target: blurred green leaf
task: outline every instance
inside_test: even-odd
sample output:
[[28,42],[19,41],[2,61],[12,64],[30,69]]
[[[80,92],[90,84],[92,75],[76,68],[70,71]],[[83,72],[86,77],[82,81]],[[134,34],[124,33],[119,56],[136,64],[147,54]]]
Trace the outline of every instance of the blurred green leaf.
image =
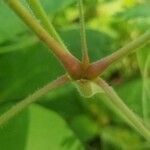
[[[7,123],[4,125],[0,127],[0,149],[3,150],[24,150],[24,148],[26,144],[27,135],[28,129],[29,114],[27,110],[25,110],[25,111],[15,117]],[[0,106],[0,114],[1,114],[8,110],[12,105],[8,104],[5,104]]]
[[116,23],[127,23],[129,24],[125,24],[126,29],[128,26],[129,28],[129,32],[131,32],[133,28],[134,29],[135,29],[139,31],[140,30],[144,31],[143,32],[149,28],[150,24],[150,13],[149,9],[150,3],[149,1],[141,1],[141,3],[138,3],[132,7],[124,9],[122,12],[116,13],[118,14],[114,16],[116,16],[116,20],[119,19],[119,22]]
[[80,143],[64,121],[55,113],[54,112],[37,105],[32,105],[29,110],[30,114],[30,119],[29,124],[27,141],[26,150],[42,150],[40,149],[48,150],[52,149],[53,150],[83,150],[81,143]]
[[[42,149],[47,150],[51,149],[56,150],[60,149],[61,150],[79,150],[83,149],[83,147],[80,142],[69,128],[69,126],[64,122],[62,118],[52,111],[49,110],[37,105],[32,105],[25,111],[19,115],[18,115],[10,121],[7,124],[0,128],[0,145],[2,150],[25,150],[40,150]],[[9,109],[10,105],[4,105],[5,107],[1,106],[0,111],[4,113],[7,109]]]
[[[87,38],[88,48],[89,54],[91,61],[95,61],[109,54],[113,51],[113,39],[107,34],[102,32],[96,31],[98,30],[87,29]],[[80,29],[78,28],[73,28],[75,29],[63,30],[65,31],[61,33],[62,38],[66,44],[68,48],[72,51],[73,54],[80,58],[81,58],[80,34]]]
[[77,0],[62,0],[64,1],[56,0],[41,0],[41,2],[48,13],[51,13],[49,14],[57,12],[63,9],[70,4],[76,1]]
[[[0,88],[0,97],[1,101],[12,99],[10,100],[16,100],[21,99],[25,97],[36,90],[38,88],[56,78],[64,72],[62,67],[61,67],[59,63],[47,49],[42,46],[42,45],[39,44],[32,47],[31,47],[27,50],[18,51],[6,54],[0,55],[0,83],[1,81]],[[55,71],[53,70],[53,66],[55,66]]]
[[[85,111],[81,103],[82,99],[77,91],[74,87],[75,86],[70,86],[70,84],[69,84],[52,92],[48,95],[44,97],[40,103],[41,104],[45,107],[57,112],[60,115],[64,118],[70,123],[74,118],[75,117],[84,113]],[[73,98],[72,96],[73,94]]]
[[111,145],[112,147],[112,149],[117,150],[148,150],[149,148],[149,147],[146,142],[141,142],[141,140],[138,135],[134,133],[127,129],[118,127],[106,127],[108,128],[104,128],[102,132],[101,137],[103,142],[102,146],[104,150],[106,149],[107,150],[111,149]]
[[150,3],[148,2],[146,3],[138,4],[133,7],[127,9],[123,9],[125,10],[117,15],[123,19],[124,17],[124,19],[128,19],[143,18],[150,19],[149,16],[150,18],[150,14],[149,9]]
[[72,121],[71,126],[75,132],[82,141],[87,141],[91,139],[97,135],[98,127],[98,126],[89,116],[85,115],[78,115],[80,116],[76,116]]
[[5,5],[3,1],[0,1],[0,23],[1,21],[0,26],[0,43],[2,42],[14,40],[19,34],[23,33],[26,29],[25,25],[22,22],[13,12],[6,4]]
[[129,107],[132,110],[140,116],[142,117],[142,83],[141,79],[136,79],[129,81],[120,85],[121,86],[116,86],[115,88],[119,95],[125,102]]
[[1,46],[0,47],[0,54],[12,52],[13,51],[22,50],[26,48],[27,49],[31,46],[37,43],[38,39],[35,37],[30,36],[32,35],[28,36],[30,35],[23,35],[21,36],[16,38],[12,41],[9,43],[5,44]]

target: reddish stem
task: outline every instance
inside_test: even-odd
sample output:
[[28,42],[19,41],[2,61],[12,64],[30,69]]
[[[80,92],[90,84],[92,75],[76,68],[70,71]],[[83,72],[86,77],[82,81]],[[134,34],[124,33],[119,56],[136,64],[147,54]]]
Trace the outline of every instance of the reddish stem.
[[14,11],[25,23],[28,26],[34,31],[41,41],[43,41],[57,57],[63,65],[73,79],[77,79],[80,78],[81,72],[81,65],[79,60],[71,54],[68,50],[63,48],[60,44],[60,43],[55,40],[40,24],[28,11],[18,0],[8,0],[6,1],[9,5]]

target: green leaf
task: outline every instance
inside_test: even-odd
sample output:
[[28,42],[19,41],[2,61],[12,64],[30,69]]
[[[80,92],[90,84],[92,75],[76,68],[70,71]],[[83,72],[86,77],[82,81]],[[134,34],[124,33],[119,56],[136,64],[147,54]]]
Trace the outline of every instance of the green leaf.
[[[82,150],[84,149],[80,142],[69,128],[69,126],[65,123],[63,119],[55,113],[38,105],[31,105],[28,109],[18,115],[7,123],[7,124],[0,128],[0,145],[2,150],[40,150],[42,149],[47,150],[51,149],[56,150],[60,149],[61,150]],[[7,111],[5,110],[9,109],[10,105],[6,104],[8,105],[1,106],[1,113]]]
[[[1,101],[12,99],[10,100],[16,100],[21,99],[32,93],[38,88],[49,82],[54,79],[55,79],[64,72],[63,68],[60,65],[58,61],[54,57],[46,48],[39,44],[35,45],[36,46],[31,47],[27,50],[18,51],[6,54],[0,55],[0,83],[1,81],[0,88],[0,97]],[[55,71],[53,70],[53,66],[55,66]]]
[[[113,50],[112,43],[113,45],[113,40],[110,36],[105,33],[90,29],[87,29],[87,39],[89,54],[91,61],[95,61],[111,53]],[[61,33],[62,38],[66,44],[67,46],[72,52],[75,55],[79,58],[81,59],[81,55],[80,32],[79,34],[80,29],[76,28],[73,29],[65,30]]]
[[145,18],[149,19],[150,15],[149,8],[150,3],[148,1],[147,3],[139,4],[141,5],[138,4],[133,7],[126,9],[122,13],[118,14],[118,16],[123,17],[125,19],[132,19],[141,18]]
[[52,149],[53,150],[83,150],[81,143],[80,143],[64,121],[55,113],[54,112],[47,109],[41,107],[37,105],[32,105],[29,110],[30,112],[30,121],[28,130],[28,134],[27,141],[26,150],[42,150],[40,149],[48,150]]
[[71,123],[71,126],[72,128],[81,140],[84,141],[84,142],[89,140],[93,138],[97,135],[98,127],[98,126],[94,120],[93,120],[88,116],[84,114],[80,115],[79,115],[75,117],[74,118]]
[[115,88],[117,91],[119,95],[131,109],[132,110],[140,116],[142,116],[142,83],[141,79],[137,79],[129,81],[125,83],[124,83],[121,85],[117,87],[117,85]]
[[1,46],[0,47],[0,54],[12,52],[13,51],[22,50],[26,48],[27,49],[31,46],[37,43],[38,39],[35,37],[30,36],[32,35],[28,36],[30,35],[23,35],[19,37],[17,37],[12,41],[9,43],[5,42],[8,43]]
[[41,2],[46,10],[47,12],[51,14],[52,13],[58,12],[58,11],[62,10],[72,3],[76,1],[77,0],[62,0],[64,1],[56,0],[41,0]]
[[[134,28],[134,29],[138,30],[136,31],[142,30],[143,32],[149,28],[150,24],[150,14],[149,10],[150,2],[148,1],[142,1],[141,3],[137,3],[135,6],[125,9],[121,12],[116,15],[116,21],[119,18],[120,21],[117,23],[119,23],[123,22],[123,26],[125,25],[126,26],[125,29],[128,25],[130,27],[129,29],[129,33],[131,32],[130,30]],[[126,25],[124,23],[128,23],[127,22],[130,24]]]
[[143,149],[147,150],[148,148],[146,143],[141,141],[139,136],[136,134],[125,128],[115,127],[111,126],[113,127],[107,127],[102,130],[101,138],[102,138],[103,147],[104,147],[107,149],[105,150],[110,149],[110,145],[111,146],[116,150],[145,150]]
[[[53,91],[44,97],[39,103],[45,107],[54,111],[55,111],[64,118],[69,121],[69,124],[73,119],[73,118],[79,115],[84,113],[85,111],[82,105],[81,104],[82,99],[77,91],[72,84],[68,84],[63,87],[60,88],[54,91]],[[73,94],[73,98],[72,96]]]
[[10,9],[3,1],[0,1],[0,23],[1,21],[0,26],[0,43],[5,42],[7,39],[7,41],[14,40],[17,36],[18,35],[21,33],[23,33],[26,29],[24,25],[21,21]]
[[[26,109],[25,111],[15,117],[6,124],[1,127],[0,128],[0,149],[3,150],[24,150],[24,148],[26,144],[27,135],[28,129],[28,123],[29,119],[28,112]],[[0,106],[0,114],[4,113],[5,111],[9,109],[12,105],[8,104],[5,104]]]

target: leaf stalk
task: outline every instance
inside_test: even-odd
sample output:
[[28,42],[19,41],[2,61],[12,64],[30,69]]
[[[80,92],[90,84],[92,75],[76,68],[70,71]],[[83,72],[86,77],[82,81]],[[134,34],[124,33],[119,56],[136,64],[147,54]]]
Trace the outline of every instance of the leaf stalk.
[[52,90],[57,88],[65,84],[70,81],[70,77],[69,79],[68,75],[64,75],[59,78],[48,84],[42,88],[38,90],[34,93],[23,100],[19,102],[11,108],[6,112],[0,116],[0,126],[1,126],[15,116],[22,111],[28,106],[32,103],[35,102],[45,95]]
[[97,78],[95,82],[104,90],[106,95],[111,99],[107,100],[107,103],[114,107],[122,118],[132,127],[138,131],[143,137],[149,141],[150,139],[150,129],[143,123],[142,119],[141,119],[133,113],[117,94],[105,81],[100,78]]
[[86,69],[88,67],[89,63],[88,49],[87,46],[86,33],[85,24],[84,11],[83,4],[83,0],[79,0],[79,6],[80,20],[80,29],[81,43],[82,57],[82,61],[84,69]]

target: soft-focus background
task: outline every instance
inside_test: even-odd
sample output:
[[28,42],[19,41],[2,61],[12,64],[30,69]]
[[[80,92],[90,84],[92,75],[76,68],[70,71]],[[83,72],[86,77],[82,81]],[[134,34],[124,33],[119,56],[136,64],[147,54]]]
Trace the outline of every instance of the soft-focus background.
[[[114,112],[104,103],[105,96],[103,94],[97,95],[90,99],[86,99],[80,96],[73,84],[69,84],[52,92],[51,92],[38,103],[31,106],[0,129],[0,150],[79,150],[83,149],[88,150],[150,150],[150,145],[141,136],[132,129]],[[0,0],[0,111],[1,113],[7,110],[13,105],[47,83],[55,79],[65,71],[56,59],[38,39],[4,3]],[[150,0],[85,0],[85,17],[87,32],[88,47],[91,61],[97,60],[113,52],[145,32],[150,26]],[[150,95],[149,91],[150,87],[149,77],[150,65],[150,51],[149,49],[150,43],[144,47],[110,67],[102,76],[112,85],[127,105],[136,113],[143,118],[142,109],[142,100],[150,100]],[[81,59],[79,24],[79,16],[77,0],[41,0],[41,1],[51,20],[65,43],[74,55]],[[29,8],[24,1],[22,2]]]

